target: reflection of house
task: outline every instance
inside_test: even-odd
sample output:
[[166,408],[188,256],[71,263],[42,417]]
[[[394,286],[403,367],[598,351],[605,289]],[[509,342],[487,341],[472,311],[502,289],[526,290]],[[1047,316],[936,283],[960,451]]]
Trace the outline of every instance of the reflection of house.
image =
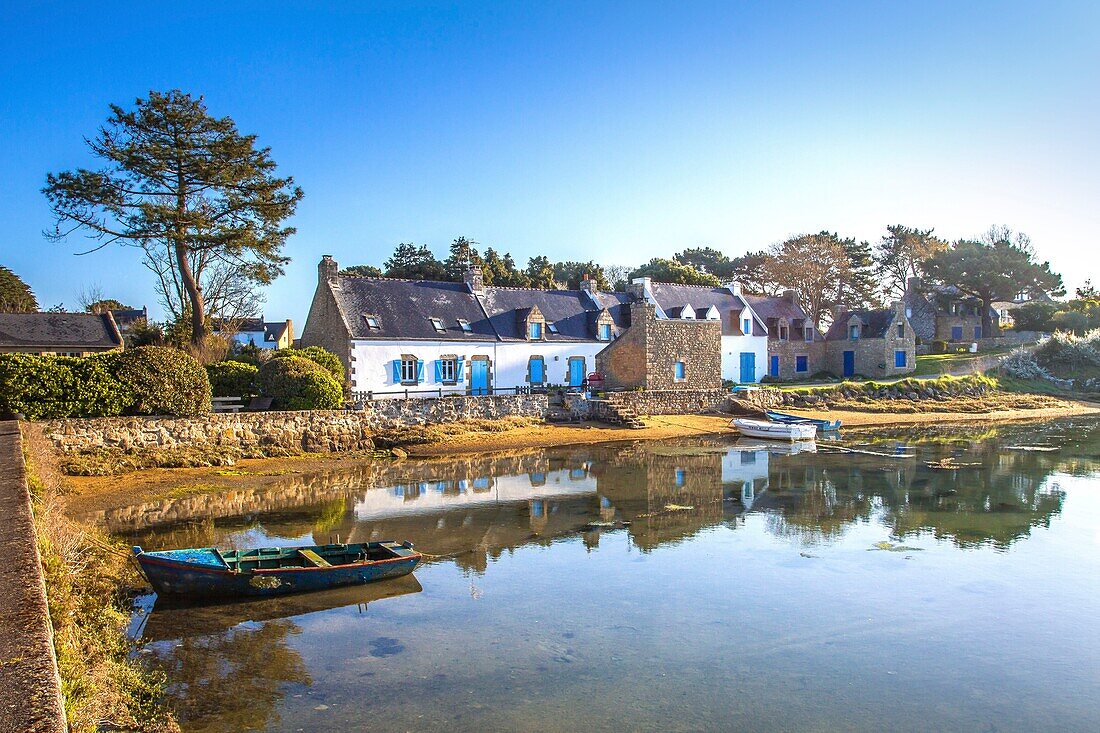
[[842,307],[836,309],[833,322],[827,334],[827,363],[829,372],[846,378],[861,375],[867,377],[897,376],[914,371],[916,364],[916,341],[914,331],[899,302],[891,309],[849,311]]
[[319,280],[301,340],[303,346],[320,345],[335,353],[346,363],[352,390],[394,395],[420,391],[453,394],[486,394],[493,390],[552,385],[581,385],[594,367],[595,355],[627,328],[626,294],[597,291],[594,281],[585,280],[578,291],[546,290],[485,286],[480,268],[471,267],[462,283],[342,276],[335,260],[326,255],[319,265]]
[[906,312],[920,344],[937,340],[952,342],[970,342],[986,337],[999,336],[999,314],[993,309],[989,313],[993,326],[993,333],[987,334],[983,332],[982,306],[980,300],[961,292],[953,286],[928,286],[918,278],[909,278],[903,301]]
[[292,320],[288,319],[284,321],[268,322],[261,317],[236,320],[214,320],[214,333],[231,339],[234,344],[241,346],[250,346],[263,349],[286,349],[291,347],[294,341]]
[[46,312],[42,313],[0,313],[0,353],[15,353],[48,354],[66,356],[84,356],[123,348],[123,337],[110,312],[99,314]]

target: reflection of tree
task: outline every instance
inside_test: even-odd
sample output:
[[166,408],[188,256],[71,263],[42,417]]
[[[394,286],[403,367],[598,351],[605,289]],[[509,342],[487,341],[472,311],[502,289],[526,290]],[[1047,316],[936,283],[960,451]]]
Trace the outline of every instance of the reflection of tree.
[[780,503],[780,510],[768,514],[766,522],[769,531],[778,536],[796,537],[808,544],[822,539],[838,539],[848,526],[858,520],[866,520],[870,515],[873,503],[871,497],[860,492],[846,491],[852,484],[847,484],[839,491],[825,471],[820,471],[798,496],[796,501]]
[[149,647],[157,654],[157,662],[170,680],[166,693],[178,719],[186,730],[214,733],[265,728],[278,721],[276,705],[284,696],[288,684],[310,685],[311,681],[300,655],[287,644],[289,635],[300,633],[300,629],[289,620],[273,620],[255,628],[239,626],[223,634],[185,638],[175,646],[153,645]]

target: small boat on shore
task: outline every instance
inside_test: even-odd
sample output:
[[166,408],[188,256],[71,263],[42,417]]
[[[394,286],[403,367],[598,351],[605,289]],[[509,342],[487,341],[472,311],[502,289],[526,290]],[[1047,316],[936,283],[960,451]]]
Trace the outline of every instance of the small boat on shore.
[[731,421],[731,425],[745,436],[774,440],[797,441],[814,440],[817,430],[817,425],[810,423],[785,423],[738,418]]
[[765,413],[769,420],[782,423],[812,423],[816,425],[821,432],[829,432],[839,430],[842,424],[841,420],[829,420],[805,417],[787,414],[766,409]]
[[246,597],[271,596],[361,584],[408,575],[423,558],[409,543],[383,542],[223,551],[213,548],[197,548],[147,552],[137,546],[132,548],[135,559],[158,595],[182,598]]

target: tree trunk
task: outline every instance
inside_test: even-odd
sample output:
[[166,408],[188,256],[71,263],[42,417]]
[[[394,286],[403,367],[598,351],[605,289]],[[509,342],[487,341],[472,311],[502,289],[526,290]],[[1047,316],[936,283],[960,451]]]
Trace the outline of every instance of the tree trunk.
[[175,248],[176,257],[182,281],[191,305],[191,315],[192,325],[191,344],[195,346],[201,346],[205,337],[205,306],[202,293],[191,269],[188,257],[189,249],[186,245],[177,241]]
[[981,315],[982,321],[982,334],[983,338],[991,338],[1000,335],[995,332],[991,314],[993,299],[991,295],[989,298],[981,298],[983,311]]

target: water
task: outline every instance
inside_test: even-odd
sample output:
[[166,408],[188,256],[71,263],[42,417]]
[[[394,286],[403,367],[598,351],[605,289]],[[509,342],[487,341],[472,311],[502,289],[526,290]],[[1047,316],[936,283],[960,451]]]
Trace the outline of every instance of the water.
[[[863,450],[916,458],[783,451],[758,442],[707,439],[534,451],[498,458],[418,462],[274,478],[262,487],[112,510],[96,517],[118,534],[151,549],[212,544],[222,547],[403,538],[437,557],[404,581],[289,598],[187,611],[157,609],[134,618],[147,639],[140,652],[168,673],[170,698],[186,731],[498,730],[979,731],[1100,731],[1100,487],[1100,421],[1078,420],[1026,426],[909,429],[862,434]],[[938,471],[925,464],[949,457],[963,467]]]

